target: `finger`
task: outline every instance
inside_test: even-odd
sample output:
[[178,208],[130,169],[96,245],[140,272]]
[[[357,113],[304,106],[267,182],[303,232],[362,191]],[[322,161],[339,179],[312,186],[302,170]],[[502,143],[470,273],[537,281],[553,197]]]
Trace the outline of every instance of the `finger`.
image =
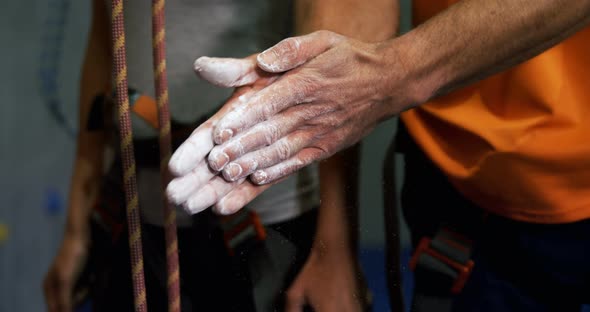
[[272,186],[272,184],[268,184],[260,186],[252,184],[250,181],[245,181],[240,184],[234,189],[216,203],[213,208],[215,212],[224,215],[229,215],[235,213],[244,207],[259,195],[266,190]]
[[222,171],[225,179],[231,181],[245,177],[253,173],[258,169],[266,169],[289,159],[301,150],[311,144],[315,139],[312,132],[299,131],[291,134],[283,138],[269,146],[247,154],[231,163]]
[[287,292],[286,297],[286,301],[285,312],[302,312],[304,306],[306,302],[304,293],[302,288],[298,286],[297,281]]
[[342,40],[342,36],[332,32],[326,31],[317,31],[310,34],[303,36],[288,38],[283,40],[274,46],[257,55],[258,66],[268,72],[275,73],[284,72],[297,67],[324,52],[333,46],[338,42]]
[[172,174],[176,176],[182,176],[187,174],[196,168],[205,158],[205,157],[214,146],[212,139],[212,130],[210,124],[203,124],[194,131],[185,142],[182,143],[172,155],[169,162],[169,169]]
[[200,212],[213,205],[226,195],[238,185],[245,181],[243,179],[235,182],[226,182],[221,176],[216,176],[205,185],[199,189],[196,193],[192,194],[184,205],[185,208],[189,213],[194,214]]
[[222,144],[226,142],[244,129],[248,129],[257,124],[266,120],[289,107],[306,102],[307,93],[318,87],[315,83],[311,83],[310,79],[303,78],[299,75],[293,75],[287,74],[258,92],[246,101],[236,105],[234,109],[230,111],[222,117],[214,128],[214,142],[217,144]]
[[321,149],[313,147],[309,147],[303,149],[294,156],[287,160],[271,167],[264,169],[258,170],[251,175],[252,182],[259,185],[270,183],[293,173],[315,161],[318,161],[327,157],[327,152]]
[[212,126],[216,124],[219,118],[239,103],[246,102],[256,91],[252,88],[242,88],[236,92],[218,112],[194,131],[185,142],[182,143],[173,154],[169,162],[169,169],[173,175],[180,176],[187,174],[196,168],[200,163],[205,161],[205,157],[214,146],[212,139]]
[[191,195],[198,191],[198,190],[216,175],[211,171],[206,162],[202,161],[192,172],[183,176],[174,179],[167,185],[166,192],[168,199],[173,203],[177,205],[185,203]]
[[[309,120],[332,110],[332,108],[326,105],[316,105],[296,106],[290,108],[270,119],[260,123],[233,138],[221,145],[214,147],[209,155],[208,162],[212,169],[218,171],[223,170],[225,165],[247,153],[254,151],[264,146],[268,146],[272,144],[294,130],[298,126],[307,120]],[[234,180],[240,177],[231,174],[229,180]],[[239,167],[234,166],[233,169],[239,171]],[[227,174],[224,170],[224,177],[228,178]]]
[[213,58],[204,56],[197,59],[194,63],[194,70],[201,78],[215,85],[223,87],[237,87],[252,84],[261,77],[262,71],[257,67],[256,55],[251,56],[243,59],[227,58]]

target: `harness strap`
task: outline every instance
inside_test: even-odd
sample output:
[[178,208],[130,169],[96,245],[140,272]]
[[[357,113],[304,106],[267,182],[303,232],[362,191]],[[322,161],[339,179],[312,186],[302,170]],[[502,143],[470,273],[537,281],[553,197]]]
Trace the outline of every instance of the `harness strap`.
[[402,285],[401,256],[401,245],[400,220],[396,183],[395,148],[396,150],[396,136],[394,136],[386,153],[383,165],[383,194],[386,248],[387,283],[389,292],[389,300],[392,311],[405,311],[405,305]]

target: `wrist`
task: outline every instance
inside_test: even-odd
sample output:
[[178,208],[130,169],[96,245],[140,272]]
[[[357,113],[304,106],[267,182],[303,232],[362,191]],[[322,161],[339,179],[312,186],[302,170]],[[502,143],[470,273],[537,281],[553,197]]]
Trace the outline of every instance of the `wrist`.
[[341,235],[337,236],[333,235],[322,235],[320,234],[315,237],[312,248],[312,251],[321,255],[326,255],[349,256],[352,254],[356,253],[356,244],[353,244],[349,238],[345,235]]
[[[411,32],[407,34],[378,44],[376,51],[380,56],[382,65],[380,73],[383,97],[389,100],[385,101],[390,108],[388,117],[396,115],[400,112],[414,107],[424,103],[434,97],[442,84],[443,76],[437,68],[429,65],[429,61],[426,59],[427,55],[422,49],[423,45],[420,44],[420,40],[416,34]],[[428,54],[435,53],[429,50]]]

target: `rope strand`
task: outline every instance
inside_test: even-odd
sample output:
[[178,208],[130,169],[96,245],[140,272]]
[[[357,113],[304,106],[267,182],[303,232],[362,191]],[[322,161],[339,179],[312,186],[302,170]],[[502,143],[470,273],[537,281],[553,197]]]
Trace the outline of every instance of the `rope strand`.
[[171,178],[168,169],[168,162],[171,156],[171,136],[170,115],[168,101],[168,89],[166,69],[165,48],[165,0],[152,0],[153,67],[155,80],[155,88],[158,108],[159,128],[160,164],[162,184],[163,204],[165,223],[166,254],[168,275],[167,279],[168,295],[168,311],[173,312],[180,312],[180,295],[179,274],[178,251],[176,219],[176,212],[174,207],[167,199],[165,195],[165,189]]
[[132,137],[131,118],[130,120],[127,74],[125,39],[123,7],[123,0],[112,0],[112,44],[114,60],[114,75],[116,86],[116,102],[119,109],[119,124],[121,143],[121,156],[123,164],[123,179],[125,191],[127,220],[128,220],[129,242],[131,258],[131,263],[135,312],[147,312],[146,290],[144,276],[144,266],[142,248],[140,215],[138,201],[138,197],[136,175],[136,170]]

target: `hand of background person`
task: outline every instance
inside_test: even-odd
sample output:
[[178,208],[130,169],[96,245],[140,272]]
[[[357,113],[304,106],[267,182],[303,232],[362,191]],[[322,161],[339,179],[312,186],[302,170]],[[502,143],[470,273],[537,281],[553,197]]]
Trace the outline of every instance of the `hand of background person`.
[[66,234],[55,258],[46,275],[43,284],[43,289],[48,312],[68,312],[73,311],[73,293],[76,281],[84,266],[88,252],[88,238],[81,234]]
[[359,312],[366,311],[368,303],[367,289],[357,258],[347,249],[334,246],[329,247],[319,246],[314,246],[306,263],[287,292],[285,312],[302,312],[304,307],[308,305],[318,312]]

